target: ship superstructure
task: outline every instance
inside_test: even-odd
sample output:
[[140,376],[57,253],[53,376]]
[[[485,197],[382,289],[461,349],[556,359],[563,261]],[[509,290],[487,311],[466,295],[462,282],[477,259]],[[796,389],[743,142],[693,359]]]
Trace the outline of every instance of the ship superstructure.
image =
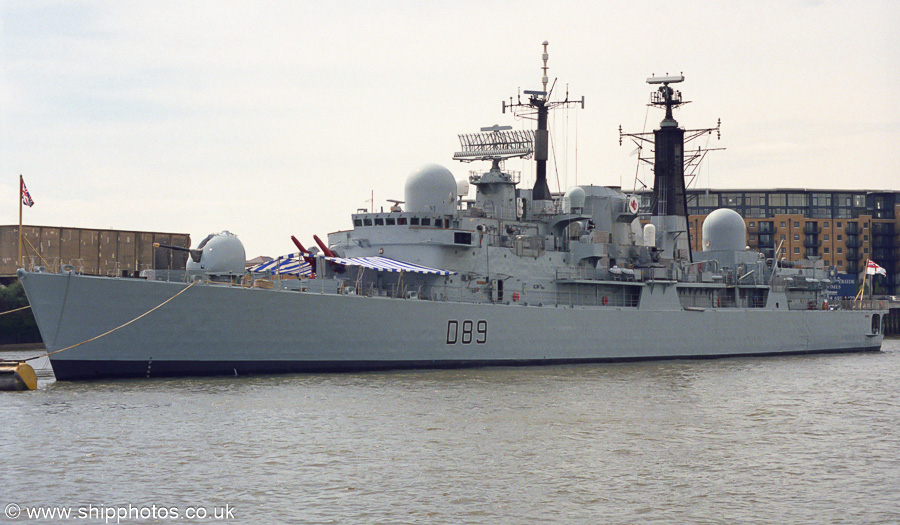
[[[879,350],[884,309],[858,304],[839,309],[826,303],[827,280],[820,262],[789,269],[746,248],[746,231],[742,218],[727,208],[712,213],[703,225],[703,252],[691,253],[686,219],[684,138],[719,129],[683,130],[671,114],[681,103],[681,94],[670,87],[685,77],[652,77],[647,81],[658,88],[650,102],[666,110],[665,117],[653,135],[655,179],[651,218],[645,226],[638,217],[639,199],[613,188],[583,184],[553,195],[546,182],[546,110],[570,101],[551,102],[547,86],[547,47],[544,43],[543,91],[526,92],[529,101],[508,106],[537,112],[537,130],[524,131],[498,125],[460,136],[461,149],[453,157],[462,162],[490,162],[488,170],[458,181],[443,165],[426,165],[407,177],[404,197],[385,212],[362,212],[351,215],[352,228],[329,234],[327,243],[315,238],[319,247],[308,250],[294,240],[314,277],[278,280],[271,275],[245,275],[230,262],[214,261],[217,253],[242,254],[231,233],[208,239],[184,282],[85,277],[75,273],[19,272],[49,351],[59,351],[111,330],[110,335],[50,356],[58,378],[382,369],[390,368],[536,364],[817,352]],[[534,188],[520,189],[518,174],[503,169],[506,159],[534,157],[538,167]],[[623,135],[649,141],[643,134]],[[129,321],[153,310],[138,322]]]

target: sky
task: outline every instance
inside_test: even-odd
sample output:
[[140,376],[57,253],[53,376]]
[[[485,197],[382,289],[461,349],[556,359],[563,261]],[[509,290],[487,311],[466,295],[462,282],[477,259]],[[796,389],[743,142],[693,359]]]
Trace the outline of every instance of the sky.
[[[461,135],[496,123],[531,130],[534,122],[501,112],[503,102],[523,91],[540,89],[542,41],[548,40],[553,98],[585,99],[585,109],[557,110],[550,119],[554,156],[547,169],[552,192],[578,184],[622,186],[626,191],[652,182],[652,174],[640,166],[632,144],[619,145],[619,125],[627,132],[651,131],[664,115],[647,107],[650,75],[684,74],[683,105],[674,116],[685,129],[712,128],[721,119],[721,139],[707,135],[690,144],[721,149],[708,154],[690,187],[900,190],[900,167],[895,150],[900,143],[900,3],[893,1],[670,2],[516,1],[405,2],[199,1],[46,2],[5,0],[0,3],[0,203],[0,224],[18,223],[18,177],[21,173],[36,204],[23,212],[25,224],[189,233],[195,245],[211,232],[227,230],[240,236],[249,257],[292,252],[291,234],[312,245],[311,236],[351,228],[350,214],[363,207],[388,208],[387,199],[403,199],[406,177],[426,163],[441,163],[460,179],[489,165],[452,161]],[[533,185],[534,163],[513,159],[506,167],[520,172],[525,188]]]

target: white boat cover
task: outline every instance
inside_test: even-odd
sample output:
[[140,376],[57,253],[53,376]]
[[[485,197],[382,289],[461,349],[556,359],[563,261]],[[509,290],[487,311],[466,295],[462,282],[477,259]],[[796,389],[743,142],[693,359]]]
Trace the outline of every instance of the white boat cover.
[[277,275],[291,275],[310,276],[312,273],[311,266],[306,261],[299,258],[299,254],[289,254],[255,266],[248,269],[252,273],[263,273],[270,272]]
[[326,260],[339,264],[347,266],[357,266],[378,271],[395,272],[406,272],[422,274],[439,275],[454,275],[458,272],[432,268],[411,263],[378,256],[365,257],[344,258],[336,257],[325,257]]

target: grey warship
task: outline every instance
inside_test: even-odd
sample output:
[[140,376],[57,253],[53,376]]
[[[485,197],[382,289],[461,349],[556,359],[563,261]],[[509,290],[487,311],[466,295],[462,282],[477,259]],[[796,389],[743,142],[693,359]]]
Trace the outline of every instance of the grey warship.
[[[584,101],[552,101],[548,90],[545,42],[542,90],[524,92],[525,98],[502,106],[537,119],[535,131],[496,126],[460,136],[461,148],[453,157],[462,162],[490,162],[490,168],[458,182],[447,168],[430,164],[412,173],[405,182],[405,199],[386,212],[353,213],[351,229],[334,232],[309,251],[295,240],[301,256],[313,271],[311,278],[287,279],[245,272],[243,247],[233,234],[212,235],[191,252],[188,271],[174,279],[151,275],[144,279],[85,276],[68,267],[57,273],[39,269],[18,270],[58,380],[191,375],[353,371],[389,369],[528,365],[881,350],[884,309],[858,303],[838,308],[827,303],[827,275],[820,261],[789,268],[746,248],[745,222],[731,209],[716,210],[703,224],[701,253],[690,250],[685,187],[685,141],[719,129],[684,130],[672,116],[682,97],[672,86],[685,80],[683,76],[652,77],[652,103],[666,112],[655,132],[627,136],[654,144],[654,191],[642,225],[640,198],[617,189],[583,184],[554,195],[547,185],[548,136],[547,115],[552,108]],[[537,166],[534,188],[520,188],[518,175],[504,169],[506,159],[533,158]]]

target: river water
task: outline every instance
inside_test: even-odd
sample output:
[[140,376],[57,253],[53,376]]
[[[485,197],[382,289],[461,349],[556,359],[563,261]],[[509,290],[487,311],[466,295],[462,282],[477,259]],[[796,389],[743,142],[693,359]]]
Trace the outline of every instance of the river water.
[[[56,383],[44,360],[39,390],[25,393],[0,393],[0,504],[20,522],[125,523],[710,523],[900,523],[900,339],[888,339],[880,353],[702,360],[524,368],[500,368],[348,374],[136,380]],[[27,512],[69,508],[71,519],[27,519]]]

